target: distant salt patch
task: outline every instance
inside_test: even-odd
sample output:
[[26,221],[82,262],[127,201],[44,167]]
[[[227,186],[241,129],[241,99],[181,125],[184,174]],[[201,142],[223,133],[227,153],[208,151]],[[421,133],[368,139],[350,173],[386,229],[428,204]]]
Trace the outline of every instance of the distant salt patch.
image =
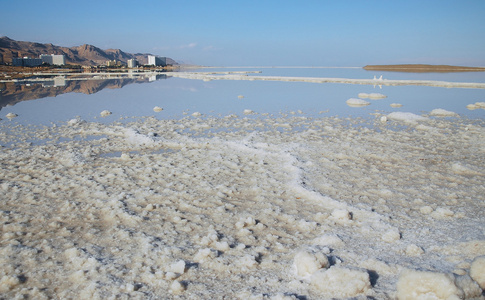
[[255,112],[249,109],[246,109],[242,112],[246,115],[252,114]]
[[245,97],[242,95],[238,95],[238,99],[243,99]]
[[398,121],[401,121],[409,123],[414,123],[418,121],[424,121],[428,120],[426,117],[420,116],[413,113],[407,112],[393,112],[389,114],[388,113],[387,118],[390,119]]
[[459,115],[454,112],[439,108],[437,109],[433,109],[430,113],[431,116],[446,117],[455,117]]
[[163,108],[159,107],[160,106],[155,106],[153,109],[154,112],[159,112],[163,111]]
[[358,96],[360,98],[365,98],[374,99],[374,100],[387,98],[387,96],[383,94],[379,93],[359,93]]
[[103,118],[104,117],[108,116],[112,114],[112,112],[107,110],[103,110],[100,114]]
[[480,109],[485,109],[485,102],[475,102],[477,103],[466,105],[467,109],[471,110]]
[[17,114],[12,113],[8,113],[6,116],[7,118],[12,119],[18,116]]
[[346,101],[346,102],[348,106],[355,107],[360,107],[370,105],[370,102],[361,99],[355,98],[351,98]]
[[199,112],[196,112],[192,113],[192,116],[195,117],[200,117],[201,115],[201,113]]
[[398,108],[404,106],[402,104],[398,103],[391,103],[390,106],[394,108]]

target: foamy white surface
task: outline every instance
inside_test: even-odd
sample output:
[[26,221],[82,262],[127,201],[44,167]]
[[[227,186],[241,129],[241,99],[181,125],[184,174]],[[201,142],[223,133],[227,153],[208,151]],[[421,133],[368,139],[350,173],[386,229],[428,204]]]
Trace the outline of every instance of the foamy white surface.
[[200,114],[177,120],[143,119],[134,123],[108,125],[73,119],[63,125],[46,127],[12,126],[0,133],[1,193],[0,294],[5,297],[100,299],[111,298],[160,299],[175,298],[208,299],[225,297],[229,299],[300,298],[317,299],[354,297],[384,299],[409,299],[423,293],[434,299],[454,297],[483,299],[485,240],[485,133],[483,121],[457,118],[430,118],[404,113],[386,115],[388,122],[380,122],[381,114],[370,125],[355,119],[311,118],[299,115],[284,117],[205,117]]

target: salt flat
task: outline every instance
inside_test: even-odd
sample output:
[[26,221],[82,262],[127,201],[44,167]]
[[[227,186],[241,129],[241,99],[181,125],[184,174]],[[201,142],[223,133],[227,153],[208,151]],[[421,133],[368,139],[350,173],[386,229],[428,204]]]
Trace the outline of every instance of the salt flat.
[[75,119],[57,126],[4,126],[0,136],[1,189],[0,216],[2,231],[0,246],[0,291],[7,299],[24,294],[36,299],[49,298],[204,299],[217,298],[254,299],[322,299],[348,297],[386,299],[412,299],[425,292],[441,300],[450,297],[483,299],[483,258],[485,251],[484,225],[485,165],[485,133],[483,120],[398,113],[376,116],[371,120],[331,117],[312,118],[297,114],[274,116],[253,115],[210,117],[198,114],[180,119],[159,120],[151,117],[128,123],[103,124]]

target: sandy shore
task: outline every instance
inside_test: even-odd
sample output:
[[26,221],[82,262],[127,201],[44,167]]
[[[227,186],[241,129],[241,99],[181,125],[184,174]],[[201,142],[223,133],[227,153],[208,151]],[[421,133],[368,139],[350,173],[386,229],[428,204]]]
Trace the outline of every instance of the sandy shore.
[[451,72],[485,72],[485,67],[467,67],[461,66],[439,65],[417,64],[399,64],[397,65],[368,65],[362,68],[366,70],[391,71],[400,72],[425,73],[426,72],[444,72],[442,73]]
[[5,299],[26,295],[32,298],[123,299],[317,299],[356,297],[360,299],[394,299],[427,293],[441,299],[453,297],[484,299],[478,283],[483,276],[485,201],[485,134],[483,121],[449,117],[393,113],[368,121],[332,117],[308,118],[303,115],[202,117],[198,114],[178,120],[161,120],[146,118],[131,123],[106,125],[74,119],[61,126],[39,127],[1,124],[0,139],[1,189],[0,293]]

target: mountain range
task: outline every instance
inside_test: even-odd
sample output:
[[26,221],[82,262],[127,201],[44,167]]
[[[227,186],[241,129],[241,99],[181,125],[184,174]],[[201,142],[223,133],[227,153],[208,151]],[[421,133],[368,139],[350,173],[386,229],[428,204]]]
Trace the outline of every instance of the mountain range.
[[[66,64],[90,66],[103,65],[109,60],[114,60],[121,61],[125,63],[130,59],[136,59],[140,65],[147,64],[150,53],[127,53],[119,49],[111,49],[103,50],[95,46],[87,44],[73,47],[65,47],[54,45],[50,43],[44,44],[34,42],[22,41],[16,41],[5,36],[0,37],[0,64],[11,63],[13,58],[20,57],[26,57],[37,58],[42,54],[52,54],[65,55]],[[172,59],[167,57],[167,64],[179,64]]]

